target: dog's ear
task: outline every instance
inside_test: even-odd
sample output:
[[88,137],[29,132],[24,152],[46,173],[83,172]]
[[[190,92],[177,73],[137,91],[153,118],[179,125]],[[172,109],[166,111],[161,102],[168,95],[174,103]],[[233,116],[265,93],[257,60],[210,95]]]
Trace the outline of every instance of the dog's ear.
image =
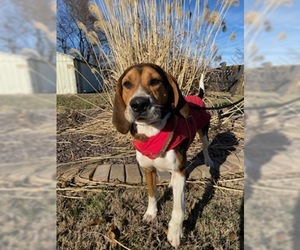
[[112,122],[113,124],[120,133],[125,134],[130,130],[132,124],[129,122],[127,120],[124,113],[126,108],[126,106],[123,100],[122,95],[122,84],[123,74],[119,79],[117,83],[114,101],[113,110],[113,115]]
[[177,111],[184,117],[186,118],[189,114],[189,106],[182,94],[180,90],[177,82],[173,76],[167,73],[166,74],[169,84],[172,88],[173,96],[173,100],[171,100],[172,104],[172,107]]

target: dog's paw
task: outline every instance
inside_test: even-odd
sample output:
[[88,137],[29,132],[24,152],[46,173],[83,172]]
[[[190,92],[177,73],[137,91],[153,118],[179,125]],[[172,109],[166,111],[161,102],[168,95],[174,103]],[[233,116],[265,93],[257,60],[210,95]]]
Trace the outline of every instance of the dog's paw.
[[180,244],[180,240],[183,234],[182,229],[183,228],[179,225],[174,224],[176,225],[169,224],[168,233],[167,238],[169,242],[173,247],[177,249],[178,248]]
[[143,221],[147,223],[148,223],[155,219],[157,214],[157,212],[151,214],[146,212],[143,217]]
[[148,222],[149,222],[156,218],[157,212],[158,211],[157,207],[157,203],[155,197],[149,197],[148,206],[146,211],[143,217],[143,221]]

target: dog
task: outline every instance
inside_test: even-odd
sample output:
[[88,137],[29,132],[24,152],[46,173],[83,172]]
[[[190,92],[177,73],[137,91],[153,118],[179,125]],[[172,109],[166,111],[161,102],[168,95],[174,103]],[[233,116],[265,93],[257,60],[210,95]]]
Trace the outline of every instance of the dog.
[[173,207],[171,219],[168,225],[168,231],[167,238],[171,245],[176,248],[180,245],[180,241],[183,234],[182,226],[184,221],[185,201],[184,197],[186,177],[186,153],[197,132],[203,144],[203,152],[206,165],[213,167],[213,163],[208,153],[208,134],[209,124],[211,116],[204,108],[204,104],[201,97],[195,96],[189,96],[184,98],[174,77],[167,73],[158,65],[150,63],[140,63],[132,66],[126,69],[119,79],[117,83],[114,101],[112,122],[118,131],[123,134],[130,132],[133,137],[133,144],[136,150],[136,155],[137,161],[142,169],[143,169],[148,188],[148,206],[143,218],[144,221],[149,222],[155,218],[157,214],[157,201],[155,197],[157,170],[162,171],[167,171],[171,173],[171,178],[170,185],[173,189]]

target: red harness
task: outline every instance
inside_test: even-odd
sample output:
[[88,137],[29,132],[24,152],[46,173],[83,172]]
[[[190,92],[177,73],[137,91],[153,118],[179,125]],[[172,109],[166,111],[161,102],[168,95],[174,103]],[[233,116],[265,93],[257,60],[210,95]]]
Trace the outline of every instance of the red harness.
[[176,116],[172,119],[168,121],[164,128],[157,134],[153,136],[149,137],[147,141],[140,141],[136,139],[133,140],[133,144],[136,150],[140,152],[151,159],[157,158],[163,155],[167,151],[173,149],[179,145],[184,139],[189,139],[188,147],[191,144],[198,130],[202,128],[207,125],[210,120],[211,116],[206,110],[197,109],[192,107],[203,107],[205,106],[201,98],[194,96],[186,96],[185,99],[191,107],[190,110],[189,116],[186,118]]

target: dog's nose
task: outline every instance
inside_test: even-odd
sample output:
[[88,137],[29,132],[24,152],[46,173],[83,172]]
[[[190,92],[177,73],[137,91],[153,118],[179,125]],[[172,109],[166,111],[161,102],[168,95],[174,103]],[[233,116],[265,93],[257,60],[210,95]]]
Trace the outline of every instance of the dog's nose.
[[130,102],[130,105],[133,111],[137,113],[141,113],[145,111],[149,107],[150,103],[150,102],[149,98],[143,97],[137,97],[133,98]]

